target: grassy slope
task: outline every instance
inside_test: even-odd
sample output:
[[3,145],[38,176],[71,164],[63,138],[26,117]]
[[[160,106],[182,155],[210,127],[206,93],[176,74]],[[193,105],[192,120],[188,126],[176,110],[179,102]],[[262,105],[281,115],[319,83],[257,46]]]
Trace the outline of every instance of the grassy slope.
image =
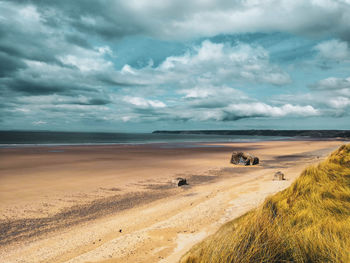
[[350,144],[341,147],[323,162],[316,166],[312,166],[303,171],[299,178],[287,189],[265,200],[262,206],[233,221],[226,223],[216,233],[194,247],[182,257],[181,263],[210,262],[286,262],[350,262]]

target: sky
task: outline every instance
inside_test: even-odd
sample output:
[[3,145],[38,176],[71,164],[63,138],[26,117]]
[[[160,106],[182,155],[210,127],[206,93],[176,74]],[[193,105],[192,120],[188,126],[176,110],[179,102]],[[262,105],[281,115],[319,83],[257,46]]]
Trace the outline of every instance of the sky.
[[109,0],[62,0],[58,1],[42,0],[0,0],[0,130],[102,131],[127,132],[149,132],[155,130],[231,129],[350,129],[350,0],[228,0],[129,0],[125,1]]

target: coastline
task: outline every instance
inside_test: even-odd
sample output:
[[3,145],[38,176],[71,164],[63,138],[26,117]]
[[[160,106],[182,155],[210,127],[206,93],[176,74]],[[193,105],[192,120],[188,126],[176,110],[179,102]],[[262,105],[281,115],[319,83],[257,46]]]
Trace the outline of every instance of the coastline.
[[108,142],[104,143],[100,142],[101,143],[20,143],[0,144],[0,150],[5,149],[26,149],[31,148],[35,149],[42,148],[43,150],[47,150],[51,149],[55,150],[56,148],[67,147],[77,148],[82,147],[82,148],[93,147],[99,148],[100,147],[118,147],[139,146],[143,147],[144,146],[156,149],[159,148],[191,148],[214,147],[234,147],[234,145],[257,143],[290,142],[314,142],[312,141],[321,142],[325,142],[329,141],[334,142],[342,142],[346,143],[350,141],[348,139],[339,137],[335,138],[329,138],[299,137],[284,137],[272,136],[276,139],[258,139],[226,140],[218,140],[220,141],[212,140],[190,141],[173,141],[147,142],[120,142],[112,143]]
[[226,142],[239,142],[243,141],[247,142],[285,139],[288,137],[282,136],[275,136],[233,135],[200,134],[166,134],[144,133],[124,133],[92,132],[63,132],[41,131],[0,131],[0,147],[23,146],[30,146],[34,145],[45,146],[52,146],[59,145],[63,146],[76,145],[103,145],[138,144],[176,143],[185,143]]
[[225,139],[219,140],[212,140],[204,139],[197,141],[163,141],[155,142],[151,141],[139,142],[112,142],[80,143],[81,142],[73,143],[12,143],[8,144],[0,143],[0,148],[16,148],[39,147],[49,147],[72,146],[112,146],[143,145],[147,145],[156,147],[163,145],[171,145],[175,147],[178,145],[192,145],[195,147],[199,147],[203,144],[210,144],[223,143],[227,144],[234,143],[251,143],[256,142],[285,141],[294,140],[298,141],[303,140],[303,141],[312,140],[333,140],[331,141],[338,140],[344,141],[344,138],[312,138],[302,137],[298,138],[294,137],[281,137],[275,136],[268,139],[264,138],[240,139],[235,139],[229,140]]
[[[3,246],[0,252],[0,259],[5,262],[13,262],[21,258],[26,262],[86,262],[90,260],[97,262],[136,262],[157,262],[163,258],[168,262],[175,262],[184,249],[178,246],[178,242],[192,244],[211,233],[221,224],[239,215],[258,204],[268,195],[287,187],[308,164],[317,162],[340,145],[341,141],[320,140],[314,141],[262,141],[246,143],[200,143],[201,147],[163,147],[147,145],[54,146],[55,152],[48,152],[52,147],[0,148],[1,194],[1,224],[12,222],[7,228],[22,226],[19,231],[22,235],[19,239],[13,231],[2,238]],[[238,149],[251,152],[261,157],[261,165],[254,167],[234,167],[228,163],[231,151]],[[182,188],[174,188],[171,184],[171,179],[178,176],[187,177],[191,186]],[[286,172],[288,181],[271,182],[273,172],[280,169]],[[33,221],[42,223],[35,226],[27,223]],[[25,226],[29,226],[34,232],[26,231]],[[189,222],[197,223],[190,227]],[[30,255],[31,259],[21,255]],[[123,251],[118,249],[124,246]]]

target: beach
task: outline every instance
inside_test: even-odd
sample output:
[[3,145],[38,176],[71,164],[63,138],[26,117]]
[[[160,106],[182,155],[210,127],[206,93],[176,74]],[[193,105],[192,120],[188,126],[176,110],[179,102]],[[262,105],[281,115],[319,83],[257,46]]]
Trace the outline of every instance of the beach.
[[[0,148],[0,262],[176,262],[190,247],[217,230],[222,224],[239,216],[257,206],[268,196],[284,189],[291,184],[305,167],[320,161],[344,142],[337,140],[288,140],[284,141],[266,141],[239,143],[158,143],[152,144],[29,146]],[[256,166],[235,166],[229,163],[232,151],[242,151],[252,153],[260,158],[260,164]],[[171,181],[178,177],[186,178],[189,185],[177,188]],[[287,180],[274,182],[273,177],[276,171],[283,171]]]

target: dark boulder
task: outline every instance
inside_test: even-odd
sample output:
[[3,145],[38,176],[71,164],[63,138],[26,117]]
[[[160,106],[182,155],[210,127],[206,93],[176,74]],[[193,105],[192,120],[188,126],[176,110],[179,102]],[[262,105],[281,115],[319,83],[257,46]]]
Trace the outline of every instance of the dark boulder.
[[180,186],[184,185],[188,185],[187,180],[184,178],[179,177],[175,179],[174,178],[173,182],[175,185],[179,187]]
[[254,165],[259,164],[259,158],[252,155],[248,153],[240,152],[233,152],[231,158],[230,163],[238,165],[238,164],[247,165]]

